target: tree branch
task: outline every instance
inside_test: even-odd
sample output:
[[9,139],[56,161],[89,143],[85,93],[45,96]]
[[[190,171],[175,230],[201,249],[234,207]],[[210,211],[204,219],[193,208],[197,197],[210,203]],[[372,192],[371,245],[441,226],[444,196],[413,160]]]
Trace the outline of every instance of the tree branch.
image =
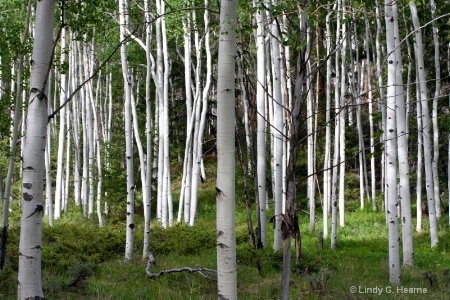
[[160,272],[156,273],[151,273],[150,269],[156,261],[152,253],[148,253],[148,260],[146,268],[146,274],[148,278],[157,278],[162,276],[163,275],[173,273],[182,272],[199,273],[202,277],[213,280],[216,280],[203,273],[206,272],[204,271],[217,273],[217,271],[212,269],[204,268],[192,268],[188,267],[178,268],[166,270],[161,270]]

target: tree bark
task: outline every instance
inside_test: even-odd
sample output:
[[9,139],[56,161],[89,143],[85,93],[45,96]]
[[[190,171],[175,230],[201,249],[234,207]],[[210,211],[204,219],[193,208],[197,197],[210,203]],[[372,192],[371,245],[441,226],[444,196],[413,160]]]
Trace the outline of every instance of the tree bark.
[[43,299],[44,295],[42,290],[41,267],[42,243],[43,186],[44,166],[44,151],[46,142],[47,110],[47,97],[45,93],[45,89],[51,64],[53,40],[53,33],[55,0],[38,1],[36,8],[35,37],[31,65],[30,91],[26,127],[26,141],[23,157],[23,178],[21,203],[22,207],[21,227],[19,250],[18,293],[18,299]]
[[216,196],[217,214],[217,235],[218,299],[226,299],[233,300],[237,298],[236,243],[235,210],[236,210],[235,197],[235,95],[235,70],[236,48],[236,35],[235,30],[237,22],[237,0],[221,1],[220,17],[219,54],[217,96],[218,100],[217,107],[217,155],[218,159],[217,170]]

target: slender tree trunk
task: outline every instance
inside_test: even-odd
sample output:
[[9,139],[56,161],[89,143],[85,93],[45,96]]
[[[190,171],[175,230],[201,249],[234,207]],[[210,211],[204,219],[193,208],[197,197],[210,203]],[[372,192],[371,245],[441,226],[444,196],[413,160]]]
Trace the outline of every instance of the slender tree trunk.
[[[416,69],[416,92],[416,101],[417,129],[418,127],[417,133],[418,137],[417,138],[418,151],[417,152],[417,172],[416,193],[417,197],[416,211],[416,231],[421,233],[422,229],[422,189],[423,155],[423,150],[422,115],[420,93],[420,81],[417,68]],[[413,47],[416,47],[415,42]],[[416,67],[417,65],[417,58],[416,60]]]
[[26,127],[26,142],[23,157],[23,177],[21,206],[22,206],[21,228],[19,250],[18,293],[18,299],[44,299],[41,277],[42,232],[43,194],[44,159],[46,140],[47,112],[47,98],[45,94],[46,83],[51,64],[53,40],[53,33],[55,1],[38,1],[36,8],[35,37],[39,37],[34,40],[31,68],[30,89]]
[[265,81],[265,58],[264,25],[263,20],[265,17],[265,10],[260,7],[255,14],[257,26],[256,33],[257,69],[256,95],[257,113],[257,142],[256,140],[257,152],[256,167],[258,187],[257,186],[258,204],[259,208],[257,212],[258,220],[258,232],[259,232],[257,244],[261,243],[263,247],[267,247],[267,235],[266,212],[266,159],[266,112]]
[[[439,178],[438,168],[439,160],[439,139],[438,116],[438,101],[440,96],[441,82],[440,58],[439,39],[438,29],[435,25],[434,20],[432,29],[433,35],[434,53],[435,75],[435,90],[433,100],[432,118],[433,132],[433,156],[432,160],[434,191],[434,197],[436,212],[436,217],[440,219],[441,213],[441,203],[440,199]],[[435,19],[436,4],[434,0],[430,0],[431,12],[432,21]]]
[[[296,252],[296,263],[299,263],[301,251],[301,243],[299,226],[298,222],[296,194],[296,182],[295,169],[298,149],[299,129],[299,124],[300,114],[303,98],[303,87],[306,75],[306,59],[310,59],[306,55],[307,50],[304,45],[298,54],[296,76],[295,100],[290,115],[288,112],[288,131],[290,146],[290,150],[289,161],[287,167],[286,190],[287,191],[286,212],[282,215],[283,245],[283,266],[281,288],[281,299],[285,300],[289,299],[290,274],[290,267],[291,255],[290,251],[291,243],[291,237],[295,238]],[[307,19],[300,7],[299,9],[301,38],[305,41],[307,32]]]
[[330,56],[331,54],[331,30],[330,19],[332,11],[330,11],[326,16],[326,49],[328,58],[326,64],[326,121],[325,119],[326,124],[325,143],[324,166],[324,175],[323,208],[323,234],[325,239],[328,235],[328,220],[329,210],[331,199],[331,172],[330,168],[331,128],[331,117],[330,119],[331,111],[331,63],[332,61]]
[[408,147],[407,117],[406,114],[404,92],[401,66],[402,66],[401,48],[399,43],[400,37],[398,25],[398,21],[396,21],[397,11],[397,6],[393,4],[394,27],[395,64],[397,64],[395,70],[396,74],[395,87],[396,122],[397,130],[397,143],[399,174],[399,190],[401,210],[402,238],[403,262],[403,266],[413,266],[413,246],[412,223],[410,193],[409,170]]
[[152,123],[152,106],[150,97],[151,93],[152,62],[151,61],[151,38],[152,32],[150,22],[150,8],[148,0],[144,0],[145,18],[147,23],[146,30],[146,86],[145,94],[146,104],[146,166],[145,164],[146,172],[145,190],[144,217],[144,228],[143,251],[142,259],[146,259],[148,255],[148,251],[150,244],[150,231],[151,209],[151,180],[152,172],[151,168],[152,156],[152,130],[153,132]]
[[[273,82],[274,119],[274,152],[275,187],[274,192],[275,212],[274,241],[273,248],[277,251],[281,249],[282,243],[281,220],[283,192],[283,178],[282,169],[284,153],[283,152],[283,143],[284,139],[283,134],[284,130],[283,126],[285,118],[284,117],[284,106],[281,89],[280,48],[280,37],[276,22],[274,19],[271,24],[272,64],[273,74],[272,78]],[[272,0],[272,4],[276,6],[278,1]]]
[[427,99],[427,88],[426,84],[424,60],[422,38],[422,34],[417,14],[417,10],[414,2],[410,2],[409,4],[411,11],[413,24],[415,29],[416,45],[415,53],[419,69],[418,73],[419,77],[422,114],[422,125],[424,153],[424,161],[426,180],[427,199],[431,240],[431,246],[432,248],[436,246],[438,242],[438,235],[437,220],[434,195],[434,189],[432,167],[431,145],[430,118]]
[[386,156],[386,194],[388,231],[389,257],[389,279],[392,284],[400,284],[400,264],[399,243],[397,199],[397,161],[396,144],[397,140],[396,127],[396,98],[400,97],[397,93],[396,83],[397,78],[396,71],[400,67],[395,47],[395,34],[395,23],[398,22],[396,11],[396,4],[392,4],[389,0],[385,0],[386,39],[388,58],[388,73],[386,105],[387,110]]
[[[332,170],[331,197],[332,222],[331,227],[331,249],[336,249],[337,243],[337,224],[338,220],[337,218],[338,204],[337,195],[336,195],[338,175],[340,139],[340,124],[341,120],[340,115],[340,102],[339,95],[340,77],[341,75],[339,71],[340,66],[339,62],[340,58],[339,51],[336,51],[335,56],[335,71],[334,86],[335,121],[334,146]],[[341,30],[336,30],[336,39],[335,44],[336,48],[340,47],[341,39],[340,34]],[[340,15],[338,12],[337,17],[337,23],[336,27],[340,29]],[[338,9],[340,9],[341,4],[338,0],[337,5]]]
[[[130,73],[129,75],[127,56],[127,50],[126,43],[122,43],[120,51],[124,86],[124,103],[125,107],[124,111],[125,125],[126,160],[127,186],[127,199],[126,236],[125,257],[125,261],[131,260],[134,250],[134,230],[135,226],[134,221],[134,193],[135,189],[134,184],[133,149],[132,136],[131,96],[132,80]],[[127,23],[126,21],[127,7],[126,0],[119,0],[119,6],[120,38],[121,41],[125,40],[126,36],[126,27]]]
[[[65,129],[66,113],[66,108],[64,107],[60,110],[59,117],[59,134],[58,141],[57,164],[57,168],[56,179],[54,216],[55,219],[59,219],[61,216],[63,181],[64,169],[64,157],[65,137],[66,133]],[[67,81],[66,70],[63,70],[60,75],[60,83],[59,96],[61,105],[65,102],[66,98],[67,90],[68,86]],[[61,36],[61,58],[60,60],[62,66],[67,62],[66,43],[66,29],[62,27]]]
[[[345,91],[346,87],[345,81],[346,75],[346,63],[347,41],[346,35],[347,33],[347,25],[344,21],[341,28],[342,34],[341,63],[340,73],[341,71],[340,81],[341,79],[340,87],[341,91],[339,96],[340,102],[340,112],[339,117],[340,121],[339,124],[340,128],[339,133],[339,155],[340,159],[339,170],[339,223],[340,227],[344,227],[345,223],[345,199],[344,195],[345,191],[345,169],[346,165],[345,146],[345,140],[346,122],[345,122],[347,102],[345,97],[346,93]],[[344,0],[342,0],[341,7],[338,7],[338,10],[342,10],[342,15],[344,19],[346,11],[345,10],[346,4]],[[338,69],[335,70],[338,72]]]

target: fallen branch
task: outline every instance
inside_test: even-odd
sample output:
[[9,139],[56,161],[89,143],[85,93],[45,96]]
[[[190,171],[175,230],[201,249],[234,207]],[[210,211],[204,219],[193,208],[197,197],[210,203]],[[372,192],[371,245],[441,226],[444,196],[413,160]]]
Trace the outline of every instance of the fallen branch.
[[152,253],[148,253],[148,260],[146,268],[146,274],[148,278],[157,278],[163,275],[172,273],[188,271],[187,272],[193,273],[195,272],[201,275],[202,277],[214,280],[214,279],[208,276],[204,273],[204,271],[217,273],[217,271],[212,269],[204,268],[192,268],[188,267],[178,268],[166,270],[161,270],[160,272],[156,273],[151,273],[150,268],[154,265],[156,261]]

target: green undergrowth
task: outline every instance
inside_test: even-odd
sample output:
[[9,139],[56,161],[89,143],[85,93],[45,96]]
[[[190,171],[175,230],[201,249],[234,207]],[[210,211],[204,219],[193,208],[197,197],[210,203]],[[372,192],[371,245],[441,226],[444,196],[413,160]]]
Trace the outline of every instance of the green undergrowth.
[[[402,282],[400,287],[390,286],[388,278],[388,246],[384,212],[373,212],[370,208],[358,209],[359,202],[347,202],[350,211],[346,213],[345,228],[338,227],[337,250],[331,250],[329,236],[324,239],[323,249],[319,249],[318,234],[322,229],[322,216],[318,214],[316,220],[316,231],[309,232],[309,215],[300,210],[299,218],[302,240],[301,258],[298,265],[295,261],[294,243],[292,246],[291,284],[290,299],[450,299],[450,235],[447,216],[440,219],[440,242],[436,248],[431,250],[427,219],[423,220],[422,232],[414,234],[414,267],[402,268]],[[196,273],[185,272],[168,274],[158,278],[148,279],[145,274],[146,260],[142,260],[143,220],[140,213],[135,217],[135,257],[126,264],[123,259],[125,244],[125,218],[119,215],[111,216],[107,221],[107,225],[100,228],[95,221],[82,218],[77,211],[69,211],[50,228],[44,219],[42,259],[44,291],[47,299],[217,299],[215,273],[205,272],[206,278]],[[165,229],[152,222],[150,249],[156,258],[156,264],[149,270],[154,273],[164,270],[183,267],[216,269],[215,228],[215,181],[209,178],[209,183],[201,186],[199,195],[198,216],[194,227],[181,224]],[[242,187],[238,183],[236,225],[238,285],[238,299],[280,299],[282,254],[272,251],[273,229],[268,229],[268,247],[264,249],[253,249],[249,243]],[[0,277],[0,299],[15,299],[17,286],[19,228],[13,225],[10,229],[7,264],[4,272]],[[178,207],[178,195],[174,193],[174,207]],[[273,215],[273,210],[267,210],[267,219]],[[354,287],[357,293],[352,293]]]

